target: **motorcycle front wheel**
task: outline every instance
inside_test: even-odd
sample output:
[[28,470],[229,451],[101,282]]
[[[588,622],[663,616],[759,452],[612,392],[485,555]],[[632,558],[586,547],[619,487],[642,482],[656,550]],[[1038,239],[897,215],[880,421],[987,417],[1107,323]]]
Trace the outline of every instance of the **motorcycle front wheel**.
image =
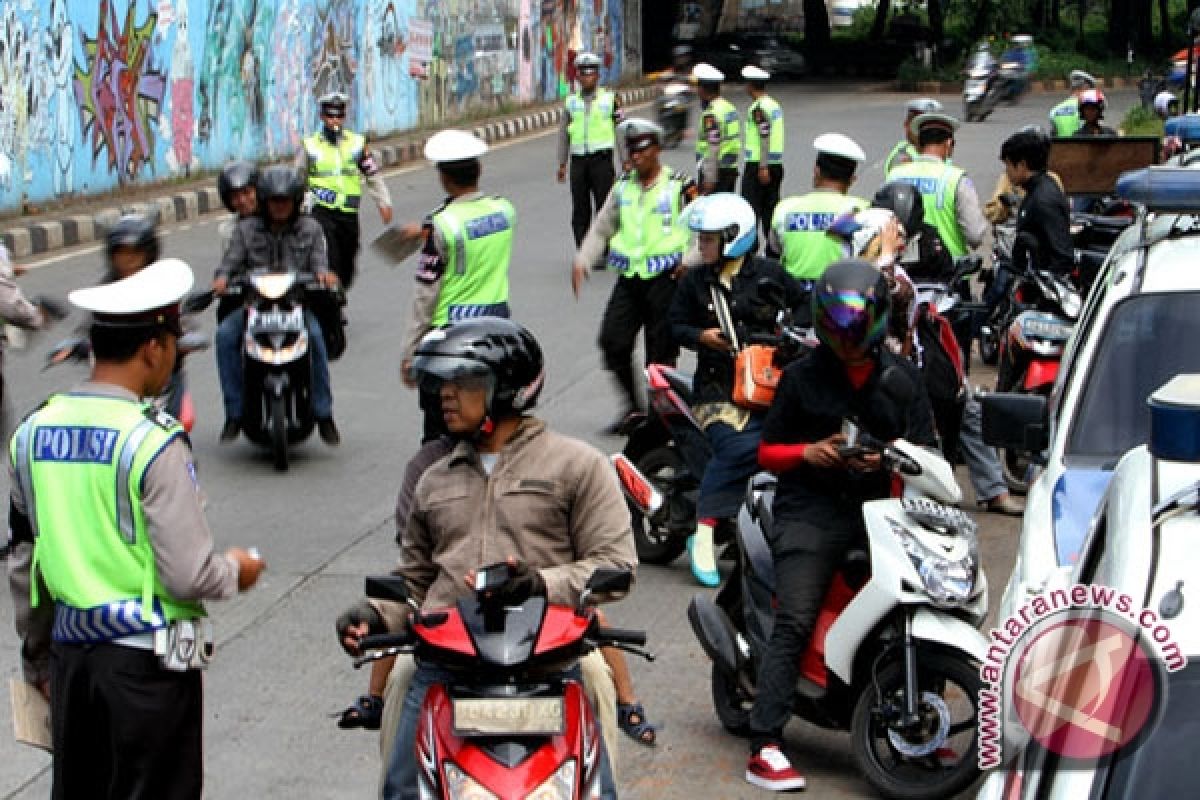
[[[672,515],[677,517],[687,512],[677,504],[689,502],[675,489],[679,477],[686,468],[679,454],[669,447],[661,446],[649,451],[636,461],[636,465],[645,477],[664,497],[664,506],[654,518],[647,518],[629,501],[631,519],[637,553],[641,562],[664,566],[670,564],[683,553],[686,546],[686,538],[672,530]],[[691,527],[694,528],[694,508],[691,512]]]
[[915,725],[902,725],[906,673],[901,655],[890,660],[867,685],[856,705],[852,718],[851,735],[855,757],[867,781],[884,797],[906,800],[922,800],[951,797],[967,788],[980,775],[977,760],[978,701],[982,686],[977,667],[970,663],[965,655],[931,650],[922,652],[918,668],[919,700],[917,710],[919,719]]
[[711,690],[713,706],[718,718],[723,726],[728,732],[737,736],[748,736],[750,732],[750,717],[753,706],[753,698],[739,685],[737,676],[728,674],[713,663],[711,670]]
[[1000,453],[1004,478],[1010,493],[1023,496],[1027,494],[1029,487],[1028,475],[1032,464],[1029,454],[1011,449],[1002,449]]
[[288,423],[284,396],[275,396],[271,402],[271,411],[270,415],[272,452],[275,469],[282,472],[288,470],[288,437],[287,433]]

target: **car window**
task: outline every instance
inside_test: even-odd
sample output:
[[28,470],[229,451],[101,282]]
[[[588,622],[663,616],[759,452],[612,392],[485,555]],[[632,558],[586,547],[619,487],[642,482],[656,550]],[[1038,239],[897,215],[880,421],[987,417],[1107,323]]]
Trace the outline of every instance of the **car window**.
[[1194,344],[1200,340],[1200,292],[1140,294],[1127,298],[1114,307],[1096,348],[1071,427],[1065,457],[1114,463],[1126,450],[1148,441],[1150,416],[1146,400],[1151,393],[1177,374],[1200,372],[1200,348]]
[[1102,279],[1088,295],[1073,336],[1069,340],[1063,356],[1063,363],[1067,368],[1064,378],[1057,383],[1050,399],[1049,410],[1049,420],[1056,420],[1063,395],[1071,385],[1080,362],[1078,355],[1090,337],[1092,329],[1099,315],[1099,311],[1104,305],[1104,300],[1112,286],[1107,279]]

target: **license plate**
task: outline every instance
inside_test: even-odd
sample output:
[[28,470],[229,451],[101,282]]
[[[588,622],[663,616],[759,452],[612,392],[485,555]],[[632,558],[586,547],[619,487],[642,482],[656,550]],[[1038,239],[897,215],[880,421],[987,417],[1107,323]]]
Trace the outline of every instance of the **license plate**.
[[564,731],[564,706],[562,697],[537,697],[533,698],[452,698],[453,726],[455,733],[462,736],[508,735],[558,735]]
[[273,309],[265,311],[254,311],[248,319],[248,327],[251,333],[290,333],[302,331],[304,327],[303,311],[297,308],[290,311],[285,311],[278,309]]

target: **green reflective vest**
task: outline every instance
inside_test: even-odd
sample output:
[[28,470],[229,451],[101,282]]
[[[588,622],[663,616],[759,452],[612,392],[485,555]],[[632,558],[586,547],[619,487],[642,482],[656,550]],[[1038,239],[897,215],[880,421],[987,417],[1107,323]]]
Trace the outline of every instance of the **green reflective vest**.
[[957,188],[965,173],[962,169],[932,157],[920,157],[915,161],[898,166],[889,176],[889,180],[901,180],[913,185],[922,196],[925,221],[936,228],[950,254],[957,259],[970,251],[957,220]]
[[1062,101],[1051,110],[1049,116],[1054,129],[1054,135],[1060,137],[1072,137],[1083,124],[1079,112],[1077,97],[1071,96]]
[[344,130],[335,146],[321,132],[306,137],[304,144],[308,160],[307,184],[318,205],[338,211],[355,213],[361,204],[361,178],[359,166],[366,140],[362,135]]
[[[744,136],[744,159],[746,163],[761,163],[762,142],[765,137],[767,144],[767,164],[783,164],[785,138],[784,131],[784,117],[782,108],[773,98],[764,94],[754,101],[748,110]],[[764,136],[763,130],[764,126],[768,129]]]
[[907,163],[916,159],[919,154],[916,148],[906,140],[899,142],[894,146],[885,160],[884,167],[885,182],[891,180],[891,172],[902,163]]
[[707,157],[709,152],[706,124],[714,124],[720,129],[721,137],[717,153],[718,167],[722,169],[737,168],[739,152],[741,148],[741,138],[740,117],[735,107],[722,96],[717,96],[700,115],[699,128],[695,150],[698,163]]
[[830,264],[843,256],[843,248],[840,242],[825,233],[836,217],[849,211],[857,211],[870,206],[864,199],[820,188],[804,195],[787,197],[779,202],[773,214],[771,226],[780,245],[780,260],[789,273],[798,280],[817,280]]
[[569,117],[568,130],[571,155],[586,155],[605,150],[612,150],[615,142],[615,129],[614,116],[616,100],[615,94],[610,90],[597,87],[588,105],[580,92],[574,93],[567,97],[564,108]]
[[515,210],[509,200],[495,196],[483,196],[470,200],[450,202],[432,216],[433,225],[441,235],[446,245],[446,260],[440,293],[431,323],[436,328],[458,320],[483,316],[508,316],[507,302],[509,294],[508,276],[516,218]]
[[619,210],[618,232],[610,239],[607,261],[608,268],[618,271],[625,277],[652,278],[680,266],[689,238],[689,232],[681,220],[682,195],[686,179],[664,166],[653,184],[644,190],[634,171],[619,179],[612,191]]
[[[107,612],[93,639],[110,639],[136,631],[129,628],[140,621],[143,631],[163,626],[169,621],[205,616],[202,604],[174,599],[159,581],[142,507],[142,482],[151,463],[183,430],[178,422],[147,404],[120,398],[83,394],[54,395],[19,425],[10,443],[10,454],[35,537],[33,568],[39,571],[54,601],[73,610]],[[36,579],[31,590],[31,604],[39,605]],[[122,603],[128,618],[120,617]],[[56,627],[55,639],[63,639]]]

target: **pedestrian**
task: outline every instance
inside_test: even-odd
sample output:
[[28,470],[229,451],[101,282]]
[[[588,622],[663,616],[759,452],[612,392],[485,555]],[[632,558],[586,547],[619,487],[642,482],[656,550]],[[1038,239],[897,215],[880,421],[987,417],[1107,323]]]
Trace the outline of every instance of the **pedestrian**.
[[644,407],[637,390],[632,359],[638,331],[645,329],[645,362],[673,365],[679,353],[667,317],[678,277],[684,272],[683,257],[688,241],[688,231],[681,223],[681,211],[695,196],[695,182],[661,164],[660,157],[663,131],[657,124],[636,117],[622,122],[618,135],[624,142],[634,168],[618,180],[589,230],[573,261],[572,286],[576,299],[593,266],[607,258],[608,267],[620,272],[603,315],[599,339],[606,369],[613,375],[623,396],[624,407],[613,423],[603,430],[614,435],[624,432]]
[[936,228],[952,257],[960,258],[981,244],[988,229],[988,221],[984,215],[973,183],[963,169],[950,163],[955,147],[955,133],[960,126],[959,120],[940,112],[930,112],[915,117],[910,124],[910,130],[916,134],[919,153],[914,161],[896,167],[888,176],[889,182],[899,180],[912,184],[922,194],[925,220]]
[[1054,107],[1049,114],[1050,124],[1050,132],[1051,136],[1066,137],[1074,136],[1083,123],[1079,111],[1079,97],[1084,91],[1096,88],[1096,81],[1094,77],[1085,71],[1076,69],[1071,71],[1069,75],[1070,95]]
[[303,146],[296,156],[296,165],[307,178],[307,186],[312,204],[312,214],[320,224],[326,238],[330,266],[345,289],[352,287],[356,272],[356,260],[359,247],[359,210],[361,203],[363,176],[385,226],[391,223],[392,211],[390,194],[382,177],[381,168],[363,135],[348,130],[344,127],[348,100],[341,92],[330,92],[318,99],[322,129],[303,139]]
[[848,195],[859,165],[865,161],[865,152],[855,141],[840,133],[828,133],[818,136],[813,142],[816,158],[813,173],[813,190],[805,194],[786,198],[779,203],[774,213],[768,238],[767,255],[779,259],[787,271],[809,288],[829,264],[841,257],[842,249],[840,243],[825,234],[829,226],[840,214],[865,208],[869,205],[865,199]]
[[[556,433],[531,414],[546,379],[541,346],[527,329],[505,318],[463,320],[425,336],[415,354],[413,368],[422,381],[437,389],[456,443],[450,453],[430,466],[416,485],[397,570],[423,609],[446,607],[468,595],[482,557],[507,561],[511,569],[507,585],[499,590],[516,606],[535,595],[549,603],[576,606],[588,577],[599,567],[633,571],[638,564],[629,517],[607,458],[589,444]],[[419,768],[414,752],[421,707],[429,687],[453,680],[453,674],[435,664],[398,657],[385,692],[385,705],[401,711],[382,793],[386,800],[417,798]],[[602,797],[616,798],[609,758],[617,731],[613,682],[599,652],[593,651],[567,672],[583,682],[602,727],[599,771]],[[339,616],[335,624],[339,643],[355,654],[364,635],[405,629],[411,609],[402,603],[363,599]]]
[[[710,444],[711,455],[701,480],[697,502],[697,526],[687,543],[692,573],[701,586],[714,587],[720,584],[713,539],[714,531],[720,520],[735,518],[744,498],[746,482],[758,470],[757,453],[765,411],[734,404],[736,342],[748,342],[753,335],[774,336],[779,308],[761,294],[764,281],[775,286],[788,310],[804,304],[805,296],[800,287],[775,260],[753,255],[758,223],[747,200],[731,193],[717,193],[698,199],[688,211],[688,228],[695,232],[702,265],[689,270],[680,281],[670,309],[671,332],[678,344],[697,353],[691,410]],[[732,331],[723,331],[715,304],[718,297],[726,306]]]
[[567,97],[558,140],[558,158],[557,181],[562,184],[567,178],[567,158],[570,154],[570,188],[572,200],[571,224],[576,247],[582,243],[594,211],[598,211],[606,199],[615,179],[614,148],[616,138],[615,127],[622,117],[618,96],[610,89],[598,86],[600,58],[592,53],[581,53],[575,63],[581,89]]
[[903,123],[903,127],[905,138],[896,143],[885,160],[883,169],[886,180],[890,180],[890,174],[894,168],[902,164],[915,160],[918,154],[916,135],[910,129],[909,125],[915,117],[925,113],[938,112],[943,110],[942,104],[933,98],[925,97],[911,99],[906,105],[906,112]]
[[53,797],[123,800],[199,799],[202,795],[202,669],[213,656],[211,629],[202,600],[227,598],[253,587],[266,564],[254,553],[237,547],[216,552],[187,438],[178,422],[142,399],[159,395],[174,370],[181,327],[179,301],[194,283],[190,267],[170,258],[113,283],[71,292],[70,302],[93,315],[90,337],[94,359],[90,380],[70,392],[53,395],[20,424],[11,442],[10,526],[15,548],[8,564],[25,677],[47,696],[51,705]]
[[723,73],[705,62],[693,66],[692,77],[697,83],[697,91],[702,107],[696,141],[697,181],[700,195],[715,192],[736,192],[737,186],[739,152],[742,146],[740,117],[735,106],[721,95],[721,84],[725,78]]
[[771,74],[758,67],[750,65],[743,68],[742,77],[747,81],[746,88],[753,101],[748,110],[744,138],[744,170],[741,187],[742,196],[750,203],[762,228],[764,239],[768,232],[774,210],[779,201],[784,169],[785,134],[783,109],[775,99],[766,93],[766,86]]
[[[413,353],[425,334],[459,320],[484,316],[509,317],[509,269],[517,218],[512,202],[501,196],[483,194],[479,187],[482,170],[481,158],[488,150],[486,143],[470,132],[448,129],[431,136],[424,148],[425,157],[434,163],[447,200],[420,223],[410,222],[398,229],[401,240],[420,242],[420,252],[410,318],[401,345],[401,379],[408,388],[421,389],[411,370]],[[425,415],[422,442],[427,442],[446,432],[438,398],[425,391],[419,391],[420,405]]]

